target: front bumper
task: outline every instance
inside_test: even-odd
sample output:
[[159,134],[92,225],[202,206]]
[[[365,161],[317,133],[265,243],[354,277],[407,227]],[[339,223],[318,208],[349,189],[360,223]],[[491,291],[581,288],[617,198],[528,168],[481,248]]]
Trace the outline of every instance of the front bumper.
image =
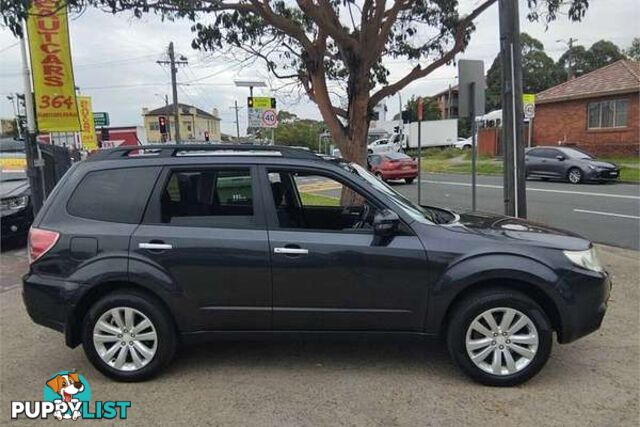
[[565,274],[559,284],[558,289],[564,302],[564,307],[560,307],[561,326],[558,332],[558,342],[563,343],[569,343],[593,332],[600,328],[606,312],[612,285],[609,275],[605,272],[599,273],[574,269]]
[[22,237],[26,236],[33,221],[33,214],[30,203],[27,207],[13,214],[5,216],[0,219],[1,227],[0,233],[2,241],[9,239]]
[[620,169],[611,170],[597,169],[595,170],[589,170],[586,175],[584,179],[591,181],[618,181],[620,177]]

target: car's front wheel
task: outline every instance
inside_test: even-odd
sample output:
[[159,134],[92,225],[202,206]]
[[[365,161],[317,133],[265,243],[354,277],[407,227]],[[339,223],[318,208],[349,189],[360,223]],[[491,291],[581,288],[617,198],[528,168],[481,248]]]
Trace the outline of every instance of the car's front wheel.
[[152,377],[171,361],[175,352],[176,344],[176,332],[170,317],[155,299],[143,293],[128,290],[111,293],[96,302],[88,311],[83,322],[83,347],[86,355],[93,365],[104,374],[117,380],[126,381],[142,381]]
[[583,172],[578,168],[572,168],[567,172],[567,177],[570,183],[575,184],[579,184],[583,179]]
[[473,379],[485,385],[500,386],[513,386],[527,381],[540,371],[549,357],[552,345],[552,327],[543,309],[533,300],[521,292],[507,289],[494,289],[475,294],[458,304],[450,320],[447,335],[447,342],[450,355],[462,370]]
[[407,184],[412,184],[415,178],[405,178],[406,185]]

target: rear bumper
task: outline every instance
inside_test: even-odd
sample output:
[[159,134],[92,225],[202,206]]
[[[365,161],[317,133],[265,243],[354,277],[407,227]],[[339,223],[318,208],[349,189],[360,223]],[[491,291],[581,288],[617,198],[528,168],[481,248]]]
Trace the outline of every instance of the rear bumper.
[[606,312],[612,285],[608,274],[582,271],[575,270],[568,273],[564,276],[559,285],[559,290],[566,304],[564,307],[560,307],[561,327],[558,333],[558,342],[567,343],[574,341],[599,329],[603,321]]
[[417,169],[409,169],[405,170],[400,169],[396,170],[382,170],[380,171],[384,179],[389,179],[391,180],[396,179],[415,178],[419,175]]
[[74,302],[77,296],[80,292],[80,286],[74,283],[45,277],[29,273],[23,277],[23,290],[22,294],[24,303],[27,311],[32,320],[38,324],[55,330],[64,333],[67,345],[74,347],[78,343],[72,343],[71,331],[68,325],[75,306]]

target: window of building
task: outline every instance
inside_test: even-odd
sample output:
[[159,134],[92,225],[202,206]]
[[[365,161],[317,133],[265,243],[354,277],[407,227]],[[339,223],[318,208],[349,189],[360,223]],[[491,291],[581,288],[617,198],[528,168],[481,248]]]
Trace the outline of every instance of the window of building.
[[619,99],[617,100],[611,100],[592,102],[588,103],[588,128],[593,129],[606,128],[625,127],[627,124],[628,99]]
[[249,227],[254,225],[253,193],[251,172],[248,168],[236,169],[209,169],[183,170],[172,172],[161,197],[161,222],[176,225],[208,227]]
[[70,214],[79,217],[104,221],[127,223],[138,223],[159,172],[159,168],[153,167],[141,167],[137,168],[115,169],[91,172],[85,176],[72,195],[66,208]]
[[159,131],[159,123],[155,121],[151,121],[149,126],[151,131]]

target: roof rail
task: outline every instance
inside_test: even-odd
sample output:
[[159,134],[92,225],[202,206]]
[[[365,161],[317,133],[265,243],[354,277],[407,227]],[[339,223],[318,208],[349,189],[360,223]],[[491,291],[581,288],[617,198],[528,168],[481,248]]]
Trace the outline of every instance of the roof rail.
[[[248,144],[158,144],[152,145],[122,146],[110,149],[100,150],[90,156],[87,160],[94,161],[133,158],[141,159],[147,156],[151,158],[160,158],[180,156],[188,156],[190,151],[195,156],[215,156],[217,151],[219,155],[225,155],[230,156],[237,155],[251,155],[252,153],[259,156],[270,155],[302,159],[319,160],[321,158],[311,151],[307,151],[302,149],[276,145],[271,146]],[[134,152],[140,152],[138,155]]]

